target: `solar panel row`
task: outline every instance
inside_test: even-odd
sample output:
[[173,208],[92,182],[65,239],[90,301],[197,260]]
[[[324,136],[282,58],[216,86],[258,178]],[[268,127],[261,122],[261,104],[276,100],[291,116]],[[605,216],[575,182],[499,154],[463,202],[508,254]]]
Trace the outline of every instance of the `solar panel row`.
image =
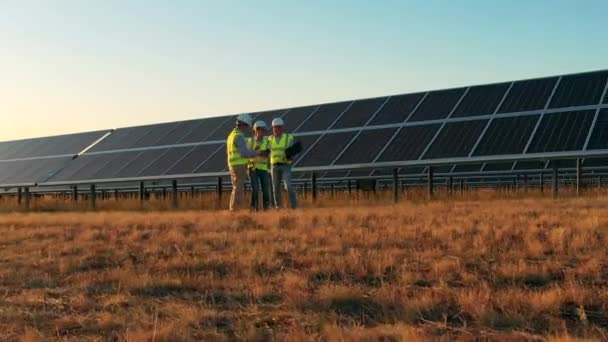
[[108,132],[104,131],[97,131],[95,132],[90,132],[43,138],[39,138],[4,142],[0,142],[0,160],[6,160],[30,158],[45,156],[76,155],[92,144]]
[[[595,106],[607,100],[608,70],[590,73],[511,82],[359,100],[254,113],[255,120],[271,121],[274,117],[283,117],[305,146],[305,151],[294,163],[296,167],[308,168],[386,162],[494,156],[571,151],[582,151],[588,141],[588,150],[608,149],[608,137],[605,132],[608,125],[608,109],[603,109],[596,118],[596,109],[563,110],[575,106]],[[75,160],[65,162],[60,171],[47,171],[37,180],[49,178],[56,183],[80,180],[133,178],[222,172],[226,169],[224,140],[234,125],[235,115],[118,129]],[[69,155],[78,153],[102,136],[105,132],[90,132],[76,135],[0,143],[0,160],[56,155]],[[527,167],[526,162],[503,162],[439,167],[439,171],[469,169],[484,171]],[[553,109],[545,114],[544,108]],[[539,164],[529,163],[530,168]]]

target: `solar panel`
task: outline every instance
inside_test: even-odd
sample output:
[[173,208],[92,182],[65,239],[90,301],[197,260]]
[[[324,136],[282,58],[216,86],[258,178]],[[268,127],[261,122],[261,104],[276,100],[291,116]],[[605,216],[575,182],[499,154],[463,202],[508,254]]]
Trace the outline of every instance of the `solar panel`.
[[528,116],[522,116],[494,119],[491,123],[473,154],[475,156],[499,155],[508,154],[519,154],[523,153],[527,144],[541,115],[530,115]]
[[608,71],[598,72],[566,76],[562,77],[561,81],[553,97],[549,108],[560,108],[576,106],[593,105],[600,103],[602,95],[608,79]]
[[502,83],[498,84],[494,84],[471,87],[458,106],[452,115],[452,117],[468,117],[472,116],[493,114],[497,108],[509,87],[509,83]]
[[157,176],[161,176],[177,162],[186,154],[194,148],[192,147],[174,147],[168,149],[149,165],[136,176],[144,177]]
[[342,133],[336,133],[324,135],[298,162],[295,166],[302,167],[306,167],[330,165],[333,161],[343,149],[352,139],[357,132],[344,132]]
[[286,112],[282,117],[288,130],[294,131],[314,112],[320,107],[318,106],[309,106],[305,107],[300,107],[291,109]]
[[202,120],[190,120],[181,122],[176,126],[165,134],[163,135],[159,135],[159,138],[152,143],[151,142],[150,146],[159,146],[172,145],[176,144],[183,138],[195,129],[200,125]]
[[80,157],[70,161],[63,166],[60,171],[55,174],[50,180],[53,181],[64,181],[69,179],[73,175],[82,167],[95,156],[84,155]]
[[128,178],[137,177],[141,171],[142,171],[153,162],[161,155],[169,149],[163,147],[162,149],[148,150],[142,152],[135,158],[128,163],[115,174],[115,178]]
[[548,78],[520,81],[514,83],[503,103],[497,113],[503,113],[529,111],[544,109],[558,79],[558,77],[550,77]]
[[188,153],[183,156],[183,158],[170,168],[169,168],[165,174],[170,175],[188,174],[193,173],[200,166],[219,149],[222,144],[213,144],[211,145],[200,145],[195,147]]
[[403,123],[408,117],[422,99],[424,97],[424,93],[418,93],[414,94],[409,94],[396,96],[392,96],[388,101],[378,112],[369,124],[371,126],[379,125]]
[[313,134],[315,135],[295,136],[294,141],[298,141],[302,144],[303,150],[304,151],[297,156],[296,157],[292,162],[293,165],[297,164],[297,162],[305,156],[307,151],[312,148],[313,144],[319,139],[321,135],[319,134]]
[[104,135],[106,131],[97,131],[93,132],[89,132],[50,137],[29,139],[0,143],[0,160],[31,158],[46,156],[74,155],[82,151]]
[[159,140],[159,137],[162,137],[170,132],[178,126],[177,122],[170,123],[157,125],[153,127],[142,137],[136,141],[133,145],[124,148],[138,148],[143,147],[154,146],[154,143]]
[[599,114],[590,138],[588,148],[589,150],[604,149],[608,149],[608,109],[602,109]]
[[136,151],[131,151],[127,152],[122,152],[109,154],[113,157],[106,164],[98,169],[95,173],[90,176],[91,179],[107,179],[114,178],[116,173],[137,157],[142,152]]
[[[372,174],[390,177],[393,164],[404,174],[413,169],[411,176],[425,178],[421,173],[429,164],[446,163],[450,165],[433,166],[436,173],[447,174],[505,171],[522,171],[544,168],[544,161],[500,161],[507,155],[514,160],[518,157],[551,159],[557,157],[570,159],[565,164],[571,165],[573,157],[608,154],[608,109],[601,108],[600,102],[607,102],[608,70],[597,72],[451,89],[358,100],[252,113],[254,120],[263,120],[269,123],[276,117],[283,117],[288,131],[293,132],[303,144],[304,150],[293,162],[297,173],[303,168],[317,171],[320,178],[362,177]],[[61,183],[100,181],[114,183],[128,179],[132,182],[138,179],[152,180],[169,176],[210,177],[207,173],[226,172],[225,140],[235,124],[235,115],[217,117],[118,129],[107,136],[85,153],[73,160],[52,157],[77,155],[107,133],[102,131],[0,143],[0,185],[9,180]],[[364,168],[355,170],[339,170],[352,165]],[[31,160],[16,159],[44,157],[49,161]],[[459,161],[468,164],[453,166]]]
[[577,111],[546,114],[541,120],[540,124],[527,153],[534,153],[564,151],[573,151],[582,149],[589,131],[595,112],[594,110],[586,110],[584,111]]
[[489,120],[473,120],[475,121],[452,122],[445,125],[434,142],[433,142],[428,151],[424,156],[424,159],[466,157],[471,151],[488,121]]
[[225,141],[230,133],[236,126],[236,116],[231,116],[226,120],[218,127],[207,137],[206,137],[205,141]]
[[397,134],[382,153],[377,160],[377,162],[385,162],[407,160],[417,160],[424,151],[425,147],[429,144],[432,139],[441,125],[439,124],[433,124],[429,125],[411,126],[401,128]]
[[378,110],[387,99],[386,97],[382,98],[378,98],[355,101],[352,106],[347,109],[342,116],[331,128],[332,129],[359,127],[364,126]]
[[145,125],[147,126],[142,126],[122,128],[117,129],[110,135],[90,149],[89,152],[94,152],[114,150],[130,148],[132,146],[139,140],[158,125]]
[[[200,123],[187,134],[181,138],[178,142],[179,144],[196,143],[200,142],[205,141],[208,136],[215,130],[220,126],[227,122],[231,122],[230,117],[223,116],[221,117],[214,117],[201,120]],[[233,121],[230,125],[234,125]]]
[[68,157],[59,157],[57,158],[48,158],[0,162],[0,183],[5,184],[18,184],[35,183],[39,181],[43,181],[50,177],[66,163],[71,159]]
[[317,131],[326,130],[353,102],[348,102],[344,102],[327,104],[323,105],[305,122],[295,132]]
[[194,173],[219,172],[221,172],[227,169],[227,161],[226,148],[225,144],[222,144],[222,147],[218,150],[205,161],[200,167],[196,169]]
[[335,165],[346,164],[357,164],[372,163],[397,130],[397,128],[385,128],[385,129],[363,130],[360,134],[348,147],[338,159],[335,163]]
[[462,96],[466,88],[460,88],[458,89],[453,89],[430,92],[417,110],[412,115],[408,120],[408,122],[442,119],[447,117]]

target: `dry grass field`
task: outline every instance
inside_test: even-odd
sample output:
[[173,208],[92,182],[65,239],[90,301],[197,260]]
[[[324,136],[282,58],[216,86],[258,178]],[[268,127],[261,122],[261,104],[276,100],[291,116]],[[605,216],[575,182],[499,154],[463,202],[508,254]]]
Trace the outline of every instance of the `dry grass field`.
[[608,339],[608,196],[600,195],[554,200],[534,195],[501,197],[480,194],[448,200],[411,200],[398,205],[347,205],[337,200],[324,208],[262,213],[187,210],[177,211],[133,211],[0,213],[0,341],[96,340],[133,341],[247,340],[319,340],[323,341],[364,340],[404,341],[425,339],[444,340],[498,339],[567,341],[579,339],[602,340]]

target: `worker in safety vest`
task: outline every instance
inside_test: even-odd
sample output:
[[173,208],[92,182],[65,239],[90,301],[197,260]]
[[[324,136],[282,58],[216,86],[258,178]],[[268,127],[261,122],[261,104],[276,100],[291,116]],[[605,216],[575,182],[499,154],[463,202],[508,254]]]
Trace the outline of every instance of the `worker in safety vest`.
[[281,183],[284,183],[286,190],[288,194],[291,207],[293,209],[297,208],[297,195],[295,189],[292,184],[292,161],[287,158],[286,150],[294,144],[294,136],[284,132],[284,121],[280,118],[275,118],[272,122],[273,135],[268,138],[270,149],[270,158],[274,203],[277,209],[282,208]]
[[[259,192],[262,191],[262,206],[265,211],[270,208],[270,179],[269,170],[270,166],[268,156],[259,156],[249,160],[248,168],[252,187],[251,204],[251,209],[257,211],[259,208]],[[247,139],[249,149],[255,151],[264,151],[269,150],[268,138],[265,136],[267,131],[267,124],[263,121],[257,121],[254,125],[254,136]]]
[[238,209],[244,209],[245,195],[244,185],[248,172],[247,168],[249,159],[262,154],[264,152],[253,151],[248,148],[244,134],[249,131],[253,120],[251,116],[247,114],[240,114],[236,120],[236,127],[232,130],[227,139],[227,159],[232,185],[232,191],[230,201],[230,210],[234,211]]

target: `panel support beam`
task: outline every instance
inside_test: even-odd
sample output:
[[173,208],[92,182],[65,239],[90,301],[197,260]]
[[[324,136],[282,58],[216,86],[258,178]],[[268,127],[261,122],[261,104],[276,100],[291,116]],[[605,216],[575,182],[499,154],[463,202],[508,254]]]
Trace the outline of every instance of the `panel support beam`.
[[179,205],[179,201],[178,196],[179,196],[178,189],[178,185],[177,180],[173,180],[172,183],[172,203],[173,209],[177,209]]
[[429,199],[432,199],[433,198],[434,190],[434,172],[433,167],[429,166],[428,169],[428,180],[427,178],[428,184],[428,195]]
[[582,180],[582,171],[583,173],[582,166],[582,161],[579,157],[576,160],[576,195],[579,196],[582,192],[582,185],[583,187]]
[[[398,172],[398,168],[394,168],[393,171],[393,201],[395,204],[399,202],[399,183]],[[350,188],[350,181],[349,183],[349,190]]]
[[312,180],[311,178],[312,186],[312,193],[311,195],[313,204],[314,203],[316,203],[317,197],[317,177],[316,172],[312,172]]
[[25,209],[26,211],[30,209],[30,206],[31,196],[29,187],[25,187],[24,191],[25,203]]
[[557,198],[558,194],[558,186],[559,188],[558,181],[558,173],[559,171],[557,162],[553,161],[552,164],[552,173],[553,171],[552,180],[552,193],[554,198]]
[[90,196],[89,194],[90,206],[91,210],[95,210],[96,208],[96,197],[97,193],[95,184],[91,184],[90,187]]

